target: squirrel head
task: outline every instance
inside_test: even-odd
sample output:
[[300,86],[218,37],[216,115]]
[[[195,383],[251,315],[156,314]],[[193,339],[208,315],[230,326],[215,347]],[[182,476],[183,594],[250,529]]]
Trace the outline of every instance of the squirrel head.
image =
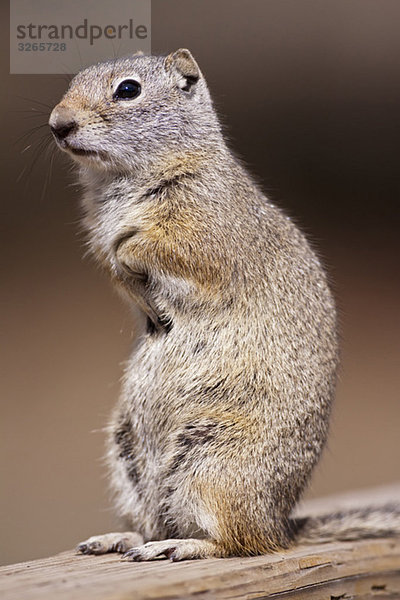
[[96,64],[78,73],[61,101],[52,111],[49,124],[58,146],[85,167],[102,171],[130,173],[175,154],[201,151],[220,139],[220,129],[205,80],[194,58],[187,49],[180,49],[166,56],[137,55]]

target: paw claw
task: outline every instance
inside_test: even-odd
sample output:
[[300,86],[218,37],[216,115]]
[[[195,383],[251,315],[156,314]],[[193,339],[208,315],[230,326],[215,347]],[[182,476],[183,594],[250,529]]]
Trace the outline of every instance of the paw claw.
[[117,532],[90,537],[79,544],[76,548],[76,552],[83,554],[93,554],[98,555],[113,552],[123,553],[134,546],[138,546],[143,540],[141,535],[135,532]]
[[166,549],[165,549],[163,553],[171,562],[176,562],[178,559],[176,552],[177,548],[175,547],[171,547]]
[[163,555],[172,562],[176,562],[181,559],[178,554],[176,546],[168,547],[162,547],[161,545],[149,543],[149,545],[145,545],[140,547],[132,548],[123,554],[121,558],[123,560],[132,561],[136,562],[150,560],[159,557]]
[[79,552],[83,554],[99,554],[104,553],[104,547],[100,542],[96,541],[91,541],[93,542],[84,542],[78,545],[77,550]]
[[132,561],[141,560],[137,557],[139,557],[140,551],[138,548],[133,548],[129,550],[122,555],[121,560],[128,560]]
[[171,540],[152,541],[142,545],[133,547],[122,555],[122,560],[133,561],[147,561],[164,556],[172,562],[178,562],[186,559],[203,558],[216,555],[211,542],[194,539],[169,539]]

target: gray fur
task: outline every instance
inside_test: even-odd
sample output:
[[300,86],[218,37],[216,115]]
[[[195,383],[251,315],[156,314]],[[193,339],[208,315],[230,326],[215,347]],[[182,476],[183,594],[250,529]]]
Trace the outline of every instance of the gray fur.
[[[188,50],[180,50],[166,57],[138,56],[98,64],[77,75],[49,121],[54,130],[71,121],[75,127],[60,144],[79,164],[83,193],[84,221],[92,253],[108,272],[120,292],[147,315],[148,327],[126,366],[121,397],[110,422],[107,459],[117,510],[148,543],[126,554],[129,560],[145,560],[164,554],[172,559],[257,554],[289,546],[299,525],[290,521],[290,514],[320,456],[327,434],[338,359],[335,306],[321,264],[308,242],[291,220],[267,199],[225,143],[204,77]],[[141,80],[142,94],[135,99],[116,101],[112,94],[121,79]],[[99,536],[96,550],[111,551],[125,543]],[[90,551],[90,544],[84,542],[84,551]]]

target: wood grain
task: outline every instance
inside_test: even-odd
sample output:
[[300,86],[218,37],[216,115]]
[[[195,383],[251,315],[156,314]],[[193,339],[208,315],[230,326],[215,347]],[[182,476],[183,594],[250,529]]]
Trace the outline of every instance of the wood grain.
[[[190,598],[213,600],[246,599],[351,600],[380,599],[389,600],[400,599],[400,538],[383,539],[301,546],[272,555],[245,558],[213,559],[172,563],[164,559],[143,563],[121,562],[119,555],[89,556],[78,555],[71,550],[52,557],[0,568],[0,597],[4,600],[126,600]],[[341,505],[327,499],[320,506]]]
[[380,540],[340,543],[303,547],[273,555],[247,558],[215,559],[174,563],[164,560],[158,560],[147,563],[122,563],[117,555],[108,555],[96,557],[77,555],[73,552],[65,552],[53,557],[0,568],[0,595],[5,600],[89,599],[110,600],[177,598],[273,598],[374,598],[400,598],[400,540],[386,539]]

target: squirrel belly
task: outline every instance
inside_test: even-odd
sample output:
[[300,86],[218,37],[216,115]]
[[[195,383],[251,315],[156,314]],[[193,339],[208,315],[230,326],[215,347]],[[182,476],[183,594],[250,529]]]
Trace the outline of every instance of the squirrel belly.
[[[291,539],[289,514],[321,452],[326,436],[333,385],[334,351],[327,371],[328,348],[335,348],[333,304],[317,260],[302,237],[279,211],[253,192],[253,204],[263,210],[264,218],[258,222],[245,212],[232,209],[220,226],[221,235],[203,247],[210,223],[219,218],[221,209],[206,200],[213,195],[207,188],[208,175],[200,173],[171,198],[167,195],[150,209],[164,211],[163,204],[176,202],[171,219],[176,219],[170,235],[181,236],[178,227],[185,227],[184,241],[191,244],[193,252],[184,252],[176,237],[175,244],[181,254],[167,273],[167,260],[163,272],[146,263],[147,282],[154,304],[164,320],[168,319],[169,331],[150,331],[143,338],[126,370],[122,399],[116,417],[117,423],[131,421],[131,453],[128,469],[136,462],[135,489],[141,497],[123,493],[129,488],[126,480],[119,488],[120,476],[114,467],[120,453],[111,435],[110,471],[120,511],[130,519],[135,514],[134,527],[150,540],[159,537],[187,537],[195,530],[218,541],[227,554],[263,552],[288,545]],[[137,244],[143,261],[160,253],[159,264],[163,262],[162,253],[169,242],[165,238],[149,250],[144,244],[155,242],[139,235],[127,241],[118,258],[128,263],[132,255],[138,261]],[[188,210],[184,195],[190,195],[192,187],[207,190],[198,210],[200,223],[193,239],[183,218]],[[224,197],[238,202],[235,188],[230,189],[225,177]],[[149,530],[140,529],[154,502],[154,512]],[[282,274],[292,269],[293,260],[303,267],[288,280]],[[288,302],[299,317],[294,321],[288,314]],[[274,228],[281,221],[279,238]],[[268,265],[268,254],[273,257],[273,264]],[[308,307],[301,318],[301,306]]]
[[334,303],[322,265],[303,234],[282,211],[270,203],[225,142],[204,77],[189,51],[182,49],[167,56],[134,56],[96,65],[79,73],[49,119],[57,144],[79,164],[83,196],[84,223],[91,252],[129,303],[137,304],[147,318],[147,327],[125,368],[121,397],[108,426],[107,459],[116,506],[131,528],[127,533],[91,537],[79,546],[81,553],[125,552],[130,543],[136,546],[125,555],[131,560],[147,560],[164,554],[173,560],[211,556],[253,555],[285,548],[302,536],[327,536],[328,521],[294,521],[290,515],[319,458],[327,436],[338,362],[337,320]]

